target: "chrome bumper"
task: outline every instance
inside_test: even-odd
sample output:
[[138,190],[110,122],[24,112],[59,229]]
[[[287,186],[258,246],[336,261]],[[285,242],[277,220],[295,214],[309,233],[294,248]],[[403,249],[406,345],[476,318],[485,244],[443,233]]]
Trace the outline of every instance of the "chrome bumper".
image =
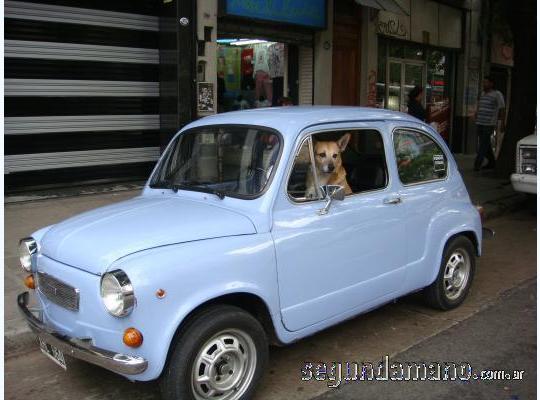
[[515,173],[511,175],[511,179],[512,185],[515,191],[533,194],[537,194],[537,175],[529,174],[521,174]]
[[134,375],[142,373],[147,369],[148,363],[144,358],[120,354],[92,346],[89,341],[70,337],[61,334],[44,325],[39,319],[34,316],[28,307],[29,292],[25,292],[18,295],[17,300],[19,309],[26,319],[30,327],[43,341],[56,347],[67,355],[96,365],[120,374],[129,375]]

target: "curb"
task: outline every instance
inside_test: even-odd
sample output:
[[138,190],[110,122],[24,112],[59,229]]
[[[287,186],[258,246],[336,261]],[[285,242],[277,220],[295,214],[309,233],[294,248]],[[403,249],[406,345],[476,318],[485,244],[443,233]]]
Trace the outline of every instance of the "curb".
[[23,203],[75,197],[111,194],[134,191],[141,191],[144,187],[144,182],[136,182],[134,183],[117,184],[113,186],[97,187],[82,187],[72,188],[50,192],[44,191],[33,194],[24,193],[7,195],[4,199],[4,204],[8,205]]
[[526,209],[528,205],[527,203],[529,199],[524,194],[518,193],[514,193],[514,194],[498,199],[488,201],[482,204],[484,208],[485,216],[485,220],[488,221],[514,211],[517,211]]

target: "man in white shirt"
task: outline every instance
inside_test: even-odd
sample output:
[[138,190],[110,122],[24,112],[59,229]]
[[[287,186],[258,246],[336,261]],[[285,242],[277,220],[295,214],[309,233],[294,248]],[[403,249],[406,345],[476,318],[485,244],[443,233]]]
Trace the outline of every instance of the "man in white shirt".
[[[492,78],[488,76],[483,79],[483,91],[479,99],[477,109],[475,115],[479,144],[473,170],[478,171],[480,168],[485,169],[491,169],[495,167],[495,157],[491,145],[491,135],[496,128],[497,122],[500,118],[504,125],[504,111],[505,105],[504,98],[501,92],[494,89],[494,83]],[[483,159],[488,158],[488,164],[482,168]]]

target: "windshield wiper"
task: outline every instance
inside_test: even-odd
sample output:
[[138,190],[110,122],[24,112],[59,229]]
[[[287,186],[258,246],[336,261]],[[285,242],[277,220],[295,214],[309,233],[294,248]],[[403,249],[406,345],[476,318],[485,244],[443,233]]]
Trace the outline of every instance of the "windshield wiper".
[[225,192],[207,187],[198,186],[182,184],[171,184],[170,187],[175,193],[179,190],[184,190],[200,192],[206,193],[213,194],[220,198],[222,201],[226,196]]

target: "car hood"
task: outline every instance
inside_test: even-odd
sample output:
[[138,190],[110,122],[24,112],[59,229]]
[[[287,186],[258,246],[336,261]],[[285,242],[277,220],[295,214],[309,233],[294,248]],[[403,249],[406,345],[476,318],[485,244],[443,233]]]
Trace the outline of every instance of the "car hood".
[[161,246],[221,237],[256,233],[255,227],[248,217],[217,205],[178,197],[141,197],[93,210],[73,217],[53,226],[43,237],[40,244],[40,251],[43,255],[68,265],[96,274],[101,274],[117,259],[136,252]]

